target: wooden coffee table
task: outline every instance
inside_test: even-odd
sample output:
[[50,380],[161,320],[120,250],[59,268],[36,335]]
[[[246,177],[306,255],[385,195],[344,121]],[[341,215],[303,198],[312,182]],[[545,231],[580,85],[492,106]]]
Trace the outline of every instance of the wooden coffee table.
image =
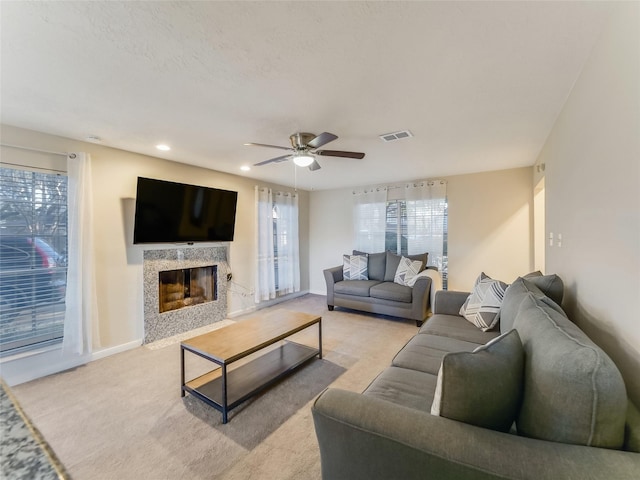
[[[181,397],[187,392],[222,412],[223,423],[227,423],[229,411],[314,357],[322,358],[322,342],[321,317],[316,315],[285,310],[276,310],[181,342]],[[280,346],[236,368],[228,369],[229,365],[267,347],[283,340],[292,335],[316,324],[318,325],[318,349],[287,340]],[[220,367],[185,383],[185,350],[219,365]]]

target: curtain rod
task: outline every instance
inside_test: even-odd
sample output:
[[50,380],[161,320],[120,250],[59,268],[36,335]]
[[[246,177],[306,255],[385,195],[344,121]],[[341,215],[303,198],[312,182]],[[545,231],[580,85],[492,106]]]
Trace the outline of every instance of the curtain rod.
[[[427,183],[427,184],[431,183],[435,185],[437,183],[443,185],[447,184],[447,181],[442,179],[437,179],[433,180],[425,180],[410,182],[406,182],[402,184],[382,185],[370,187],[372,191],[375,190],[379,191],[382,190],[392,190],[396,189],[405,188],[409,185],[414,184],[412,185],[416,186],[421,183]],[[358,190],[353,190],[352,193],[354,195],[358,193]],[[365,193],[368,188],[364,188]]]
[[40,167],[32,165],[18,164],[2,161],[0,165],[8,165],[18,167],[22,167],[23,169],[26,167],[30,169],[39,170],[41,170],[47,172],[54,172],[58,173],[67,174],[67,170],[59,170],[57,169]]
[[[67,156],[71,155],[76,155],[74,154],[70,154],[66,152],[59,152],[46,150],[27,147],[16,145],[1,143],[0,142],[0,146],[8,147],[13,148],[31,151],[42,153],[51,154],[68,157]],[[71,157],[74,158],[76,157]]]

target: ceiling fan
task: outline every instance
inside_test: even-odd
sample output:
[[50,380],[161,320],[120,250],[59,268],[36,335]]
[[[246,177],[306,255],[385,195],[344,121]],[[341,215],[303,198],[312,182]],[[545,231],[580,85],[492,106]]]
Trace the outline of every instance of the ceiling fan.
[[245,143],[245,145],[252,146],[259,146],[287,150],[291,152],[285,155],[269,159],[255,164],[254,166],[260,166],[271,163],[278,163],[292,159],[296,165],[303,167],[308,166],[310,171],[314,171],[321,168],[315,157],[318,156],[329,156],[359,159],[364,158],[365,154],[360,152],[352,152],[332,150],[317,150],[322,146],[339,138],[335,135],[327,132],[318,135],[302,132],[291,134],[290,139],[292,147],[286,147],[257,143]]

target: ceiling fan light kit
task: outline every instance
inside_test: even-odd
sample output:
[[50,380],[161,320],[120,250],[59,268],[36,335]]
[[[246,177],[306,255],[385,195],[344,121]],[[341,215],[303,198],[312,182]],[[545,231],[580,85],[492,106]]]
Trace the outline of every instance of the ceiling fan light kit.
[[298,154],[294,155],[293,160],[295,164],[301,167],[306,167],[312,164],[315,159],[312,155],[301,153],[303,154]]
[[361,152],[352,152],[333,150],[317,150],[322,146],[338,138],[337,136],[328,132],[324,132],[319,135],[303,132],[291,134],[290,139],[292,147],[285,147],[273,145],[257,143],[245,143],[245,145],[252,146],[258,146],[270,148],[275,148],[283,150],[289,150],[291,153],[257,163],[253,166],[260,166],[271,163],[278,163],[292,159],[295,165],[303,167],[308,167],[312,172],[321,168],[315,158],[317,155],[322,156],[330,156],[346,158],[359,159],[364,158],[365,154]]

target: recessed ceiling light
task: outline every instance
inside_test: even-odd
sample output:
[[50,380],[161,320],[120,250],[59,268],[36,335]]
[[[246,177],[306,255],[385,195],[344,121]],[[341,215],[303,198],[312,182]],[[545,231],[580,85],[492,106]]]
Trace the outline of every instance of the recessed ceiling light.
[[245,165],[243,166],[242,166],[239,168],[243,171],[250,171],[250,167]]
[[158,150],[165,151],[169,151],[171,148],[167,145],[163,144],[159,144],[155,146]]

